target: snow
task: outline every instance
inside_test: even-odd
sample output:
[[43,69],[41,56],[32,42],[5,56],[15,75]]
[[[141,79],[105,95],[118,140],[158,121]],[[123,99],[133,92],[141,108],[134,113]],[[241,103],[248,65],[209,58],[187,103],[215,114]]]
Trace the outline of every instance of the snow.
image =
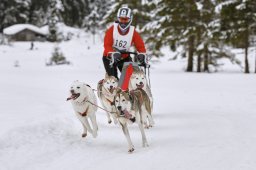
[[[73,34],[77,36],[79,36],[81,34],[82,30],[80,29],[75,28],[68,26],[63,23],[57,23],[57,27],[56,25],[58,32],[62,33],[65,37],[69,35],[67,34]],[[49,34],[49,27],[50,26],[46,25],[40,28],[42,32],[43,31],[45,34]]]
[[43,35],[46,35],[45,32],[44,32],[39,28],[33,25],[29,24],[17,24],[13,25],[9,27],[8,27],[3,30],[4,34],[8,35],[12,35],[17,33],[23,30],[28,29],[32,31],[36,32]]
[[[119,125],[108,124],[106,114],[100,109],[96,112],[99,129],[99,134],[95,139],[89,134],[86,139],[81,138],[82,126],[73,112],[71,104],[67,100],[69,87],[74,80],[84,81],[96,89],[97,82],[104,77],[104,70],[102,62],[102,42],[98,40],[97,46],[92,44],[93,38],[85,34],[79,38],[58,44],[67,59],[72,62],[73,65],[45,66],[45,61],[49,59],[56,44],[45,42],[35,42],[35,50],[29,50],[31,43],[23,42],[12,43],[12,46],[0,46],[0,110],[0,158],[1,170],[54,170],[58,169],[67,170],[78,170],[91,169],[95,170],[110,169],[115,170],[119,169],[128,170],[132,169],[149,170],[159,169],[164,170],[174,169],[179,170],[251,170],[256,168],[256,133],[255,116],[256,96],[255,86],[256,82],[255,74],[243,74],[239,68],[231,64],[223,66],[223,71],[211,74],[201,73],[186,73],[182,70],[186,65],[184,60],[167,61],[172,54],[165,48],[166,57],[155,61],[150,70],[152,90],[154,98],[154,111],[153,116],[156,123],[155,127],[145,131],[149,144],[149,148],[143,148],[139,128],[135,124],[129,127],[132,140],[135,146],[135,153],[127,154],[127,143]],[[14,67],[15,60],[19,62],[20,67]]]

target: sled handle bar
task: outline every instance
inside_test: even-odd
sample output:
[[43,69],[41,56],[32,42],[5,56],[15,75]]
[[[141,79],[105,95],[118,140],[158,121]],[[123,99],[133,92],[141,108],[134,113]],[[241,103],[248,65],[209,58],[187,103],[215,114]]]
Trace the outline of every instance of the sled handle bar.
[[[121,53],[122,54],[129,54],[138,55],[138,53],[136,52],[131,52],[127,51],[129,52],[118,50],[119,49],[115,49],[116,51]],[[114,62],[114,58],[112,54],[110,57],[110,64],[108,65],[113,66]]]

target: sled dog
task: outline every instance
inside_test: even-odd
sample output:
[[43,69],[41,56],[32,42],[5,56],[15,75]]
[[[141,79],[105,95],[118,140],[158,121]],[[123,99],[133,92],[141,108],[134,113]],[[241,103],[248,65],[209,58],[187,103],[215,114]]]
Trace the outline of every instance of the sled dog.
[[115,124],[117,123],[116,114],[113,114],[113,112],[115,112],[114,102],[114,97],[116,93],[116,89],[118,85],[118,80],[113,76],[108,76],[108,75],[106,72],[105,78],[98,83],[97,88],[97,94],[100,101],[102,105],[106,111],[107,116],[109,125],[112,121],[110,117],[110,114],[113,119]]
[[127,124],[137,123],[141,132],[142,138],[142,143],[143,147],[149,146],[145,135],[143,124],[143,123],[145,116],[142,115],[147,114],[151,114],[150,103],[148,96],[144,90],[142,89],[137,89],[133,91],[124,91],[118,88],[114,99],[115,100],[116,114],[119,122],[122,127],[123,132],[127,140],[128,144],[128,152],[131,152],[130,153],[134,151],[134,147],[131,140],[129,133]]
[[[129,85],[129,90],[142,89],[145,91],[148,96],[150,100],[150,107],[152,113],[153,111],[153,98],[150,87],[148,85],[147,80],[145,74],[142,70],[134,70],[130,78]],[[152,115],[147,115],[148,119],[148,122],[144,122],[146,128],[151,127],[154,125],[154,121],[153,120]]]
[[[66,100],[71,100],[72,105],[76,115],[82,124],[84,130],[82,134],[82,138],[87,136],[87,131],[92,134],[93,138],[97,137],[98,126],[97,125],[95,112],[97,111],[97,107],[94,105],[97,105],[97,100],[95,95],[91,87],[88,85],[84,83],[78,81],[74,81],[70,88],[70,94],[71,96]],[[91,122],[90,124],[89,122],[89,118]]]

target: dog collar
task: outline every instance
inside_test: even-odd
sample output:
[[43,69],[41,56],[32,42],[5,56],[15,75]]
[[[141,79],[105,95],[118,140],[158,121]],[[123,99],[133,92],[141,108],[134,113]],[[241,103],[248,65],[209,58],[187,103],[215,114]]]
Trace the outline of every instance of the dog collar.
[[77,104],[81,105],[85,103],[86,101],[87,103],[87,98],[86,96],[82,102],[80,102],[76,101]]

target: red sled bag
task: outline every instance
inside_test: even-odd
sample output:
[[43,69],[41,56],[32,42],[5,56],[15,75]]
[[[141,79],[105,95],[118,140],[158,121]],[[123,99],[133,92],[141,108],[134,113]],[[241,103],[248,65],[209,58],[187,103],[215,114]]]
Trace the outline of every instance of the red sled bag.
[[139,70],[139,67],[137,63],[131,62],[125,62],[122,70],[120,78],[118,83],[118,87],[120,87],[123,91],[124,89],[124,91],[128,89],[129,85],[130,78],[134,70]]

